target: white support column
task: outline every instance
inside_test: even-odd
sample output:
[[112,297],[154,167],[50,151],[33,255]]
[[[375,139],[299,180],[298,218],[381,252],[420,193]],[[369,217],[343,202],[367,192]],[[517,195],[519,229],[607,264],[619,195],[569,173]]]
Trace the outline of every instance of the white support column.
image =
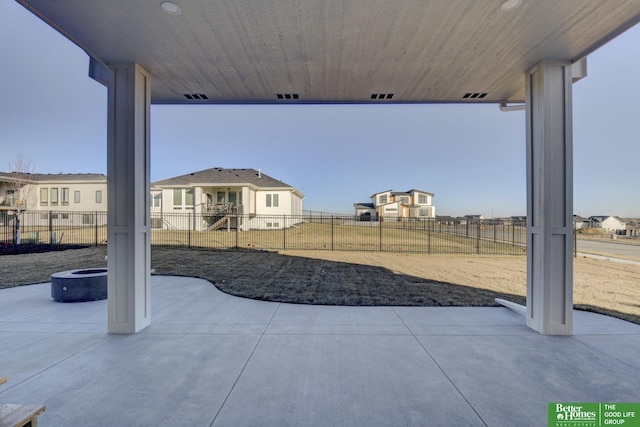
[[107,183],[108,201],[108,333],[136,333],[150,324],[150,205],[150,76],[138,64],[127,64],[110,67],[111,79],[108,92],[108,179]]
[[550,335],[573,335],[573,268],[572,249],[573,229],[572,225],[573,207],[572,95],[572,65],[568,62],[544,61],[531,69],[526,75],[527,185],[527,325],[540,333]]
[[203,208],[202,204],[204,203],[203,196],[203,191],[201,186],[195,186],[194,189],[194,209],[193,211],[196,218],[196,231],[203,231],[204,229],[202,213],[203,213]]

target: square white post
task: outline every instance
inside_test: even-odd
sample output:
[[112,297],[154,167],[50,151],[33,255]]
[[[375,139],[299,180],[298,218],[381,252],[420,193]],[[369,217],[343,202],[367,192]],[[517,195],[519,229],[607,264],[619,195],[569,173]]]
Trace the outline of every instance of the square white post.
[[572,250],[573,228],[572,224],[573,196],[572,100],[572,67],[570,62],[544,61],[531,69],[526,75],[527,185],[527,325],[538,332],[548,335],[573,335],[573,267]]
[[150,167],[150,78],[147,72],[136,64],[110,66],[111,76],[108,92],[108,177],[107,181],[108,209],[108,333],[136,333],[150,324]]

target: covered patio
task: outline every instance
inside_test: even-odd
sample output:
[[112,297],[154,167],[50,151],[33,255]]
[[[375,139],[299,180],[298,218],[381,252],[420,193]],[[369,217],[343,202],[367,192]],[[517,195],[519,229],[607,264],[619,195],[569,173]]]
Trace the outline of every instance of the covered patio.
[[[572,83],[587,76],[587,55],[640,21],[640,2],[633,0],[381,1],[372,6],[370,1],[172,1],[138,0],[134,2],[16,0],[81,48],[90,56],[89,76],[108,86],[108,301],[69,305],[52,302],[47,284],[0,290],[0,369],[10,380],[0,388],[2,402],[46,404],[42,425],[217,425],[221,426],[380,425],[546,425],[549,402],[640,402],[640,327],[620,320],[573,310],[573,199]],[[223,294],[209,283],[198,279],[150,276],[150,104],[403,103],[492,103],[506,111],[525,109],[527,174],[527,307],[523,313],[504,308],[318,307],[244,300]]]
[[567,335],[573,334],[573,268],[571,259],[573,226],[573,168],[572,83],[587,76],[587,55],[640,21],[640,3],[634,0],[451,1],[447,0],[371,3],[363,0],[345,2],[277,1],[266,3],[226,1],[217,2],[143,1],[129,2],[16,0],[85,51],[90,57],[89,75],[108,87],[108,122],[107,131],[109,286],[108,332],[133,334],[151,325],[150,284],[150,104],[443,103],[494,103],[505,111],[526,109],[527,219],[528,288],[526,325],[542,334]]
[[640,402],[640,325],[586,312],[574,312],[574,337],[541,336],[525,325],[525,315],[506,308],[348,307],[295,305],[248,300],[221,293],[211,283],[200,279],[152,276],[152,324],[136,335],[106,334],[107,301],[61,304],[51,300],[49,283],[0,290],[0,368],[9,381],[0,387],[0,401],[47,405],[39,420],[42,426],[408,426],[539,426],[547,424],[547,404],[555,402]]

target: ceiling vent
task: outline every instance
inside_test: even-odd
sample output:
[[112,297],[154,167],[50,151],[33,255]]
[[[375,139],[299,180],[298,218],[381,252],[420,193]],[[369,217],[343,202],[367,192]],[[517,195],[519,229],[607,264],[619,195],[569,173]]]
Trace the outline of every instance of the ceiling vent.
[[284,99],[289,100],[298,100],[299,98],[299,94],[295,93],[277,93],[276,95],[277,99],[282,100]]
[[461,98],[466,99],[482,99],[486,97],[487,95],[487,93],[467,93]]
[[209,98],[204,94],[184,94],[185,97],[190,100],[208,100]]
[[392,99],[394,95],[393,93],[389,93],[387,94],[371,94],[371,95],[370,99],[375,100],[379,100]]

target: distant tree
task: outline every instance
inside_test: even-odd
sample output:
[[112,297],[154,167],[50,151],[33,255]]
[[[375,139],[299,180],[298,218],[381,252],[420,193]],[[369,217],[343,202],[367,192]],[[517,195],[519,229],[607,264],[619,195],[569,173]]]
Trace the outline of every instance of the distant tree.
[[33,194],[35,187],[33,183],[34,166],[32,160],[26,156],[22,152],[18,152],[15,159],[9,162],[9,168],[11,175],[8,181],[8,190],[11,200],[11,205],[14,210],[15,220],[15,233],[14,240],[16,244],[20,244],[21,240],[20,231],[20,221],[23,212],[27,210],[36,202]]

